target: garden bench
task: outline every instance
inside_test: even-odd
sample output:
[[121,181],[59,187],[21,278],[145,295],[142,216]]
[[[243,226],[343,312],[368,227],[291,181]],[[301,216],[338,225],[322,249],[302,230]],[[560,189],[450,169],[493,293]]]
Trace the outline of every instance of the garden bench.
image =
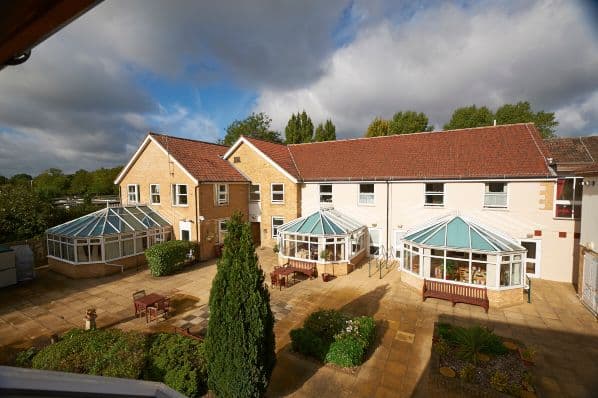
[[451,301],[454,307],[455,303],[462,303],[480,306],[484,308],[487,314],[489,307],[489,302],[487,292],[487,288],[483,287],[479,287],[467,286],[443,282],[424,279],[423,292],[423,302],[429,297]]
[[174,326],[174,332],[177,334],[183,335],[184,336],[189,337],[201,342],[204,339],[200,338],[202,337],[196,336],[190,333],[190,328],[183,328]]
[[295,272],[301,273],[311,278],[315,277],[317,271],[314,263],[297,260],[289,259],[289,262],[284,266],[291,269]]

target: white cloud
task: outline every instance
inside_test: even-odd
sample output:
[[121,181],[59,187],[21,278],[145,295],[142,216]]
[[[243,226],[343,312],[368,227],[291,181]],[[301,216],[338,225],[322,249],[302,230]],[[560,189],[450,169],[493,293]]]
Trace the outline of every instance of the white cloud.
[[[317,121],[332,116],[340,135],[361,135],[374,116],[391,117],[394,112],[408,109],[426,112],[438,129],[449,119],[453,108],[474,103],[496,107],[507,102],[529,100],[535,108],[553,111],[574,101],[581,102],[598,92],[598,40],[582,14],[583,10],[576,3],[562,1],[538,2],[523,5],[517,2],[510,8],[504,4],[486,3],[466,9],[444,3],[416,12],[411,19],[396,23],[383,18],[377,23],[361,30],[353,42],[337,50],[332,56],[325,73],[315,82],[299,89],[284,90],[274,88],[262,90],[255,108],[271,115],[277,128],[282,130],[291,113],[304,109]],[[564,119],[560,133],[584,132],[575,129],[598,125],[598,115],[586,112],[585,125]]]

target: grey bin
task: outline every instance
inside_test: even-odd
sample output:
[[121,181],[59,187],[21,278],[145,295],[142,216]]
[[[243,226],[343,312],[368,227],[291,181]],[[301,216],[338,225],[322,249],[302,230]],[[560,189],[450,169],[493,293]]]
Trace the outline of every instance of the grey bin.
[[35,279],[34,262],[34,253],[28,245],[18,245],[10,247],[14,250],[16,259],[15,263],[16,269],[16,273],[17,281],[20,282]]
[[15,264],[15,251],[5,246],[0,245],[0,287],[3,287],[13,285],[17,283]]

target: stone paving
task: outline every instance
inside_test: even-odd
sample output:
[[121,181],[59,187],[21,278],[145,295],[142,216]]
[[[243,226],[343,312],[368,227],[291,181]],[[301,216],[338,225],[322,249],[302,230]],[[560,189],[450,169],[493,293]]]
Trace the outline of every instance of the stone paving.
[[[597,321],[579,302],[571,285],[544,281],[534,281],[531,304],[524,304],[500,310],[491,309],[487,315],[481,308],[430,299],[423,303],[419,292],[401,283],[397,271],[391,270],[381,279],[376,275],[369,277],[366,265],[347,276],[325,283],[320,279],[302,280],[287,289],[271,289],[271,305],[277,321],[275,325],[278,360],[267,396],[379,397],[452,395],[427,383],[433,325],[440,320],[466,325],[479,323],[491,326],[499,335],[515,338],[539,348],[535,370],[538,396],[559,397],[591,397],[598,391],[598,329]],[[201,333],[207,324],[209,290],[217,268],[213,261],[190,267],[175,276],[154,278],[145,270],[89,280],[70,280],[48,271],[42,271],[38,279],[26,285],[0,290],[0,362],[8,360],[18,350],[29,346],[46,344],[52,334],[59,334],[73,327],[83,327],[85,310],[91,306],[97,309],[99,327],[111,327],[148,332],[172,330],[172,326],[190,327],[192,333]],[[373,315],[379,326],[376,346],[363,365],[355,372],[343,371],[302,358],[291,352],[289,330],[300,326],[307,315],[319,308],[338,308],[357,315]],[[132,293],[141,289],[171,296],[175,315],[166,321],[154,322],[149,325],[133,316]],[[264,271],[269,272],[275,262],[272,250],[258,249]]]

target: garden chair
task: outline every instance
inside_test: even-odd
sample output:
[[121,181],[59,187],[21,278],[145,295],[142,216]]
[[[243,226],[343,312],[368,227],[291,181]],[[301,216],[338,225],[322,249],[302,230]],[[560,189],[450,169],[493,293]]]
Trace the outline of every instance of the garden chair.
[[139,308],[138,307],[136,301],[137,300],[146,296],[146,294],[145,290],[141,290],[134,293],[133,294],[134,307],[135,313],[135,317],[137,317],[141,316],[143,311]]
[[146,323],[159,319],[162,315],[163,319],[167,319],[170,311],[170,298],[165,298],[164,300],[157,302],[155,306],[151,306],[147,307],[146,319]]
[[279,286],[280,291],[284,285],[286,288],[286,278],[282,277],[278,274],[273,272],[273,273],[269,274],[271,275],[271,283],[272,287],[277,286]]

